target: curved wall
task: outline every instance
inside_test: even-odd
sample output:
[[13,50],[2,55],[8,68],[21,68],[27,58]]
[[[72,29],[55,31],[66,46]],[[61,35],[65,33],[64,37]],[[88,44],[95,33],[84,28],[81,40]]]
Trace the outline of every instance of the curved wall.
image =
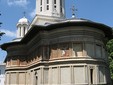
[[[6,83],[10,82],[10,84],[16,84],[18,81],[18,84],[23,84],[25,85],[30,84],[34,85],[41,84],[65,84],[86,85],[91,85],[89,84],[96,85],[102,85],[108,84],[110,85],[108,62],[108,58],[107,54],[104,40],[105,36],[104,32],[96,28],[83,26],[74,26],[70,27],[67,27],[49,30],[49,31],[44,30],[39,32],[32,40],[25,45],[20,45],[10,46],[7,50],[8,53],[7,62],[6,76],[7,80]],[[12,80],[14,76],[16,77],[14,81],[12,81]],[[20,77],[24,76],[23,77],[23,78]]]

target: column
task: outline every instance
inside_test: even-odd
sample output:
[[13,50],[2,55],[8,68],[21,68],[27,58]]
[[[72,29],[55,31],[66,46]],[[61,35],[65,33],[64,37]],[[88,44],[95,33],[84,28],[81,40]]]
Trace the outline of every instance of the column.
[[44,68],[43,67],[39,68],[41,69],[41,84],[44,84]]
[[19,27],[18,26],[17,33],[17,38],[19,38],[21,36],[20,33],[21,28]]
[[[57,3],[56,4],[57,8],[56,9],[58,14],[57,15],[59,18],[60,16],[60,11],[61,5],[60,0],[56,0]],[[62,1],[63,0],[61,0],[61,1]]]
[[73,85],[74,83],[74,70],[73,66],[70,66],[71,70],[71,84]]
[[62,0],[62,12],[61,17],[65,17],[65,0]]
[[25,35],[28,31],[28,27],[26,27],[25,30]]

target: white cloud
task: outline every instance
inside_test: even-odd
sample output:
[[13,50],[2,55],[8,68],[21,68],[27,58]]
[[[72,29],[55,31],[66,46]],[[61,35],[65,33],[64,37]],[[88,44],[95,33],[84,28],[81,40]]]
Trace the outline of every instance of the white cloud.
[[27,1],[29,0],[7,0],[7,4],[10,6],[13,6],[11,5],[16,6],[26,7],[29,2]]
[[11,37],[15,38],[16,36],[16,32],[5,29],[0,29],[1,32],[4,32],[7,37]]
[[35,9],[29,14],[30,16],[31,17],[33,18],[36,14],[36,9]]

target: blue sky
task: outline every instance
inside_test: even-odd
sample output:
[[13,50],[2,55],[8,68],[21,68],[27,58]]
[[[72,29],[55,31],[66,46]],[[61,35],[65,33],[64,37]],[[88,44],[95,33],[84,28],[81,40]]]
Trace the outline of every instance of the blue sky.
[[[5,43],[10,41],[16,37],[16,29],[17,31],[16,25],[19,19],[23,17],[23,13],[24,11],[26,12],[26,16],[29,20],[30,21],[32,20],[35,13],[35,5],[36,7],[35,2],[37,0],[0,0],[0,10],[2,14],[2,16],[0,16],[0,21],[4,22],[3,23],[1,27],[0,26],[0,31],[2,31],[6,33],[1,39],[0,44]],[[74,4],[78,11],[76,13],[77,18],[82,18],[91,20],[97,22],[105,24],[109,26],[113,27],[113,0],[65,0],[66,2],[66,18],[71,18],[72,14],[71,10],[70,10],[73,4]],[[6,52],[0,49],[0,62],[4,60],[6,56]]]

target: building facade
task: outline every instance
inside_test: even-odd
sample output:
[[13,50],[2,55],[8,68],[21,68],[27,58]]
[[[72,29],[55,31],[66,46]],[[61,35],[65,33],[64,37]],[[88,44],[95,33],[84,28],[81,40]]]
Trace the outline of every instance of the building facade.
[[[83,19],[75,19],[77,18],[61,20],[60,18],[64,17],[62,16],[56,15],[54,16],[55,18],[50,14],[45,12],[42,16],[42,14],[38,14],[42,17],[35,17],[35,18],[29,27],[29,30],[23,38],[19,41],[15,41],[7,43],[5,43],[0,47],[4,50],[7,51],[7,55],[5,60],[6,64],[6,85],[47,85],[45,84],[52,85],[54,84],[59,85],[108,85],[112,85],[111,82],[109,68],[108,57],[106,47],[106,42],[113,37],[111,28],[103,24],[98,23]],[[54,6],[55,2],[57,6],[63,8],[61,2],[64,3],[64,0],[36,0],[39,1],[41,5],[42,4],[46,3],[50,3],[50,4],[39,6],[37,6],[37,12],[40,11],[38,7],[42,7],[40,10],[42,12],[44,6],[44,9],[46,5],[47,9],[51,12],[51,11],[48,7],[49,6],[50,8]],[[53,21],[50,25],[50,23],[51,19]],[[54,19],[59,20],[57,21]],[[39,21],[42,20],[43,22]],[[42,18],[43,15],[43,20]],[[56,21],[55,23],[54,20]]]
[[5,69],[6,65],[4,64],[0,64],[0,85],[5,85]]

